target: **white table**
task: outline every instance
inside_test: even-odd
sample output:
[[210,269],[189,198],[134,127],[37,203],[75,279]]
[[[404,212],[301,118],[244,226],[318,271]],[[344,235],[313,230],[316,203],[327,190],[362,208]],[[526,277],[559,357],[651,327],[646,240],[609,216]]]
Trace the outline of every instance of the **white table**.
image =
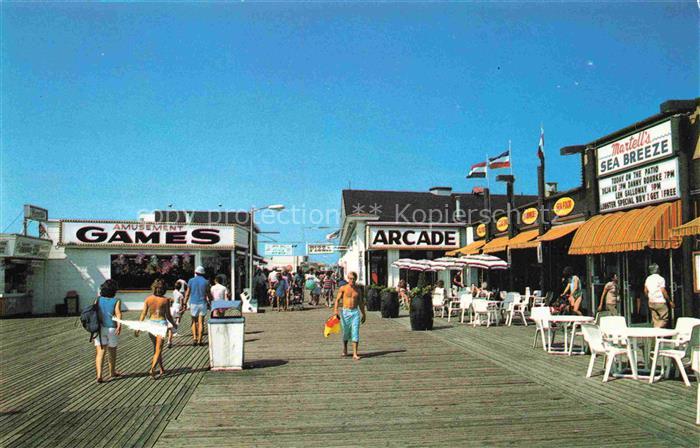
[[[584,323],[589,323],[594,321],[595,319],[589,316],[569,315],[553,315],[547,319],[551,323],[564,324],[562,326],[564,333],[564,351],[552,350],[551,345],[548,353],[564,353],[570,355],[573,353],[582,354],[585,352],[573,352],[573,341],[576,329],[576,327]],[[571,339],[569,344],[569,332],[571,335]]]
[[[627,327],[622,334],[622,335],[628,338],[629,341],[632,346],[632,354],[633,360],[629,361],[638,367],[637,351],[639,347],[639,342],[641,341],[646,344],[650,340],[654,341],[658,338],[667,338],[676,336],[678,333],[676,330],[660,328],[640,327]],[[647,374],[639,374],[639,369],[637,369],[637,376],[617,373],[615,377],[631,377],[635,379],[642,379],[649,380],[650,376],[656,372],[649,372],[649,360],[645,356],[644,361],[645,369],[642,370],[648,372]]]

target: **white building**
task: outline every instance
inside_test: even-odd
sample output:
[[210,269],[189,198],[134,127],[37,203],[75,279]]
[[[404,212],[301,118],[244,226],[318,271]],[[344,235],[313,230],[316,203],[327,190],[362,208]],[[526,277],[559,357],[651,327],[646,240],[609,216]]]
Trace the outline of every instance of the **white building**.
[[[29,294],[31,298],[31,313],[36,314],[51,314],[56,312],[56,305],[63,304],[67,291],[76,291],[80,298],[79,308],[97,297],[100,285],[109,277],[119,282],[119,296],[127,308],[139,309],[150,292],[150,284],[157,278],[164,278],[171,288],[178,278],[189,279],[197,265],[205,266],[208,276],[223,276],[236,296],[246,287],[250,226],[247,212],[186,212],[164,211],[144,219],[131,221],[97,220],[51,220],[46,223],[47,239],[26,239],[50,246],[44,261],[34,261],[32,276],[27,285],[17,288],[10,294]],[[257,229],[254,229],[253,250],[256,254]],[[262,259],[255,255],[256,260]]]

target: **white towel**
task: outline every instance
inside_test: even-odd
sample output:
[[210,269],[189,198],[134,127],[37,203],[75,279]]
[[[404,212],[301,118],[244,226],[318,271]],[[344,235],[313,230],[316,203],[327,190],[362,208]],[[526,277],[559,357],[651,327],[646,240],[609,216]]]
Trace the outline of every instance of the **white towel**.
[[164,337],[167,335],[168,325],[157,322],[148,320],[141,321],[129,320],[122,320],[115,317],[112,319],[129,328],[134,330],[147,332],[155,336]]

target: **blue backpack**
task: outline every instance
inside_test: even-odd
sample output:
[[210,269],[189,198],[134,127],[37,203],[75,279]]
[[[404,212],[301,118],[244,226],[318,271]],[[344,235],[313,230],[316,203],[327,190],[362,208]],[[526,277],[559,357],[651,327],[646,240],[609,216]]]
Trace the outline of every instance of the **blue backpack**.
[[82,311],[80,317],[80,321],[84,329],[90,333],[90,337],[89,341],[92,342],[95,337],[99,336],[101,325],[99,316],[98,305],[98,299],[92,304],[85,307]]

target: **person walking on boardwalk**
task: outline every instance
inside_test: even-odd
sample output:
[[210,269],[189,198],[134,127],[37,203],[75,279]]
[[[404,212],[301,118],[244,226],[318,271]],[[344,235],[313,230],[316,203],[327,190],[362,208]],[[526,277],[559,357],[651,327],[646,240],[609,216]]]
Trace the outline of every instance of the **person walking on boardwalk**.
[[[340,318],[343,337],[343,349],[342,356],[347,356],[348,352],[347,347],[348,341],[352,341],[353,359],[358,360],[361,358],[358,354],[360,324],[365,322],[366,318],[366,313],[365,306],[360,289],[356,284],[357,276],[356,272],[350,272],[347,277],[348,283],[339,288],[335,301],[334,310],[334,314]],[[342,301],[342,310],[339,315],[338,308]]]
[[670,308],[674,308],[674,303],[669,299],[669,295],[666,289],[666,284],[665,280],[659,273],[659,266],[656,264],[651,264],[648,269],[650,275],[645,279],[644,290],[648,300],[648,306],[652,319],[653,327],[658,328],[666,328],[669,318],[669,308],[666,301],[669,301]]
[[[210,287],[211,295],[213,300],[230,300],[231,298],[228,288],[224,285],[225,281],[225,276],[221,275],[217,275],[214,279],[214,285]],[[211,312],[213,317],[220,317],[224,315],[224,311],[219,310],[215,310]]]
[[569,311],[578,315],[582,315],[580,308],[582,300],[582,295],[581,282],[578,276],[573,273],[573,270],[569,265],[563,269],[563,275],[567,282],[567,284],[562,295],[568,299]]
[[204,345],[202,341],[204,318],[207,312],[207,307],[212,299],[209,283],[205,277],[205,270],[202,266],[198,266],[195,270],[195,276],[189,280],[185,300],[189,307],[192,318],[192,335],[194,345]]
[[287,299],[288,295],[289,285],[286,278],[282,273],[278,272],[277,275],[277,282],[275,288],[275,292],[278,305],[278,312],[282,311],[283,305],[286,312],[288,308],[288,301]]
[[116,369],[118,337],[121,331],[121,325],[113,320],[114,316],[121,320],[121,301],[115,297],[118,290],[118,286],[116,280],[108,279],[100,286],[100,297],[96,300],[100,325],[100,332],[99,336],[95,338],[96,356],[96,383],[103,383],[102,370],[105,352],[106,351],[108,355],[108,362],[110,377],[112,379],[122,376]]
[[173,290],[173,297],[171,301],[171,306],[170,310],[176,325],[168,330],[168,348],[172,348],[172,341],[174,332],[172,328],[179,327],[182,314],[185,309],[185,305],[184,301],[187,282],[184,280],[180,279],[175,282]]
[[[175,328],[175,322],[170,311],[170,300],[165,295],[167,290],[165,281],[161,279],[156,279],[151,286],[152,295],[146,298],[139,320],[143,321],[147,316],[152,323],[156,323],[167,327],[169,322]],[[163,337],[148,333],[153,344],[154,351],[149,372],[150,376],[155,379],[165,374],[165,371],[162,359],[162,355]],[[156,377],[155,373],[155,368],[157,364],[160,371]]]
[[326,306],[330,308],[333,298],[333,293],[336,286],[336,282],[329,271],[325,276],[322,283],[323,289],[322,294],[326,302]]
[[611,315],[618,315],[617,310],[619,299],[618,277],[616,273],[611,273],[609,276],[609,281],[605,285],[599,301],[598,312],[601,312],[605,309]]

